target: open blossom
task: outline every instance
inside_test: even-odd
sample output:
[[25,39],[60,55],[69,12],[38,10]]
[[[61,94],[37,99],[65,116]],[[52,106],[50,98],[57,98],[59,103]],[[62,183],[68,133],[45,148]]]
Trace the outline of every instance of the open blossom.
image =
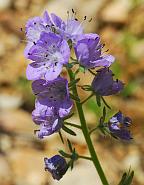
[[101,69],[97,71],[98,73],[94,78],[92,82],[92,88],[93,92],[102,96],[107,96],[115,94],[119,92],[123,89],[124,84],[121,81],[117,80],[113,80],[113,76],[112,71],[107,68],[102,68],[104,69]]
[[53,33],[48,33],[42,32],[40,38],[37,42],[35,46],[34,44],[29,51],[28,56],[29,54],[28,58],[34,61],[33,63],[29,64],[26,71],[27,79],[30,80],[36,80],[42,78],[42,77],[46,79],[47,80],[53,80],[58,77],[62,70],[63,65],[68,63],[68,62],[70,55],[70,50],[68,45],[66,41],[61,38],[60,36]]
[[34,122],[38,125],[40,125],[40,130],[36,132],[37,136],[41,139],[54,133],[58,132],[61,128],[63,124],[63,122],[62,117],[61,119],[58,113],[55,109],[54,107],[49,107],[45,105],[40,104],[38,100],[36,100],[35,107],[35,108],[32,113],[32,118]]
[[60,180],[66,172],[68,168],[68,165],[66,161],[63,157],[59,155],[56,155],[50,158],[44,158],[45,165],[45,169],[47,172],[47,170],[51,173],[53,178],[57,180]]
[[109,123],[109,128],[110,132],[114,137],[119,138],[123,140],[128,140],[132,139],[132,138],[131,134],[129,130],[129,126],[130,126],[132,122],[130,118],[129,117],[125,117],[120,111],[117,113],[110,119],[108,125]]
[[62,19],[53,13],[51,15],[51,19],[54,25],[54,27],[56,30],[56,32],[60,34],[63,38],[67,40],[71,39],[72,41],[76,41],[81,34],[83,34],[83,28],[82,23],[77,20],[74,15],[74,11],[73,14],[71,18],[69,16],[67,20],[67,21],[64,22]]
[[115,59],[112,55],[104,54],[102,52],[103,45],[100,43],[100,39],[99,35],[90,33],[91,34],[85,34],[81,35],[81,36],[77,43],[74,47],[76,56],[78,61],[79,61],[80,65],[81,65],[87,69],[98,67],[108,67],[113,63]]
[[47,12],[44,12],[43,17],[34,17],[28,20],[25,27],[26,31],[26,36],[28,43],[24,51],[25,57],[28,57],[29,49],[35,44],[36,44],[39,39],[42,32],[47,32],[45,33],[51,32],[52,28],[52,23],[49,16]]
[[68,115],[73,105],[73,104],[69,96],[68,85],[68,81],[65,79],[61,77],[58,77],[58,78],[52,81],[47,81],[47,82],[44,80],[43,79],[34,81],[32,84],[32,88],[34,93],[37,97],[37,98],[40,103],[40,104],[45,105],[49,107],[55,107],[55,108],[58,112],[60,117],[63,117]]

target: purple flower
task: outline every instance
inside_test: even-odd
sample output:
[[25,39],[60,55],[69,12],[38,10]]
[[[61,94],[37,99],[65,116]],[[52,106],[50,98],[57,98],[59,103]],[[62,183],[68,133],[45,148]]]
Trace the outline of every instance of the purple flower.
[[99,35],[90,33],[91,34],[87,34],[81,35],[81,40],[80,38],[75,46],[74,45],[75,52],[77,59],[80,62],[80,66],[81,65],[87,69],[98,67],[108,67],[114,62],[115,58],[111,55],[103,55],[102,50],[103,46],[104,45],[100,44],[100,39]]
[[65,39],[67,40],[71,39],[72,41],[76,41],[81,34],[83,34],[83,28],[82,23],[80,23],[75,17],[73,12],[73,14],[71,18],[69,16],[66,22],[64,22],[61,18],[56,15],[52,13],[51,16],[52,21],[57,32],[58,33]]
[[124,84],[121,81],[117,80],[113,80],[113,76],[112,71],[107,68],[102,68],[104,69],[101,69],[97,71],[98,73],[94,78],[92,82],[92,88],[93,92],[102,96],[107,96],[115,94],[119,92],[123,89]]
[[37,98],[40,103],[40,104],[45,105],[49,107],[53,107],[57,110],[60,117],[64,117],[68,115],[73,105],[72,101],[70,100],[68,88],[68,82],[66,79],[59,77],[58,78],[52,81],[48,81],[41,79],[42,80],[37,80],[32,83],[32,88],[34,93],[37,97]]
[[123,140],[128,140],[132,139],[131,134],[129,130],[130,129],[128,129],[132,122],[130,118],[129,117],[125,117],[120,111],[114,115],[109,121],[109,124],[108,122],[110,132],[112,135],[113,136],[117,138],[119,138]]
[[48,136],[54,133],[59,131],[61,128],[63,124],[63,121],[60,117],[58,113],[55,109],[54,107],[49,107],[45,105],[40,104],[38,100],[36,100],[35,106],[35,110],[33,110],[32,114],[32,118],[35,123],[39,125],[40,125],[40,130],[36,132],[37,136],[41,139],[42,139],[46,136]]
[[42,77],[46,79],[47,80],[53,80],[58,77],[62,70],[63,65],[68,63],[68,62],[70,55],[70,50],[68,45],[66,41],[64,40],[59,36],[53,33],[48,33],[42,32],[40,38],[35,45],[32,46],[28,53],[29,57],[28,58],[36,62],[34,62],[28,65],[26,73],[28,80],[36,80],[42,78]]
[[65,159],[59,155],[57,155],[53,156],[54,157],[47,159],[49,158],[44,158],[45,166],[45,170],[47,170],[51,173],[53,178],[57,180],[60,180],[66,172],[68,168],[68,165]]
[[47,32],[47,33],[51,31],[52,29],[52,23],[49,16],[47,12],[45,11],[43,15],[43,18],[39,17],[34,17],[28,20],[25,27],[26,29],[26,36],[28,43],[24,51],[25,57],[28,57],[29,49],[35,44],[36,44],[39,39],[42,32]]

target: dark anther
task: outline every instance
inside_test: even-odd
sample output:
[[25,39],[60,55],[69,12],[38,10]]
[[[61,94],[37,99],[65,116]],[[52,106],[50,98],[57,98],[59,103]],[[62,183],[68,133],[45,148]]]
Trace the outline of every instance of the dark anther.
[[51,100],[53,97],[54,96],[50,96]]
[[34,130],[34,134],[35,134],[39,131],[41,130]]
[[45,44],[47,44],[47,41],[45,41]]
[[46,54],[45,57],[48,57],[48,54]]
[[36,42],[33,42],[34,45],[36,45]]
[[36,25],[36,22],[34,22],[34,25]]
[[20,31],[23,31],[23,28],[20,28]]
[[108,52],[110,50],[108,49],[104,52]]
[[72,9],[72,13],[75,13],[74,10],[75,9]]
[[92,17],[91,19],[87,22],[91,22],[92,21]]
[[106,44],[102,44],[102,49],[105,45]]
[[86,20],[86,18],[88,17],[84,16],[84,20]]
[[55,62],[55,66],[56,66],[58,62]]
[[28,55],[31,55],[29,52]]
[[75,18],[76,21],[79,21],[77,20],[79,19]]
[[46,27],[50,27],[50,25],[46,25]]
[[118,83],[118,79],[116,79],[117,84]]

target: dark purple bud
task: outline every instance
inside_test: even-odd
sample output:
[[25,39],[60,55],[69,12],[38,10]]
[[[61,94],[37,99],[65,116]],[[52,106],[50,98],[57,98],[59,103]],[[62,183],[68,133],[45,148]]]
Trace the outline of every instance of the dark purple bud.
[[111,135],[117,138],[124,140],[128,140],[132,139],[132,137],[130,132],[129,127],[132,122],[130,118],[129,117],[125,117],[119,110],[119,112],[115,114],[112,118],[111,117],[108,124],[109,126],[109,128]]
[[60,180],[66,172],[68,168],[68,165],[65,159],[59,155],[56,155],[51,158],[44,158],[45,166],[45,170],[50,172],[51,173],[53,178],[57,180]]

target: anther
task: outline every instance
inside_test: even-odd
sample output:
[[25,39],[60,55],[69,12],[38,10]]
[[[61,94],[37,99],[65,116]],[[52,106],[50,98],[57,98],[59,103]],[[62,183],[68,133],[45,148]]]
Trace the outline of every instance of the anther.
[[87,22],[91,22],[92,21],[92,17],[91,19]]
[[72,11],[73,15],[75,12],[73,8]]
[[36,45],[36,42],[33,42],[34,45]]
[[86,18],[88,17],[84,16],[84,20],[86,20]]

